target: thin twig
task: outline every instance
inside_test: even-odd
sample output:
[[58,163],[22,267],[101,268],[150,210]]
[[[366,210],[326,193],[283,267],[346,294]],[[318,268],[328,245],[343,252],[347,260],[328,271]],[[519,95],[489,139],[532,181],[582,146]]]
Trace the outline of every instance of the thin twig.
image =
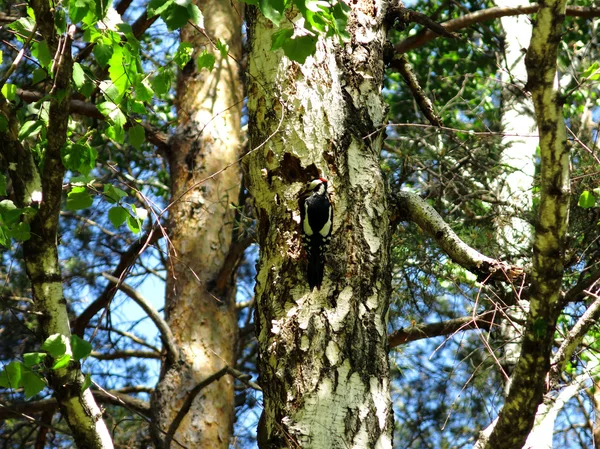
[[24,54],[35,34],[37,30],[37,22],[36,22],[30,34],[27,38],[23,46],[13,61],[7,72],[4,77],[0,81],[0,90],[1,90],[12,74],[16,69],[24,55]]

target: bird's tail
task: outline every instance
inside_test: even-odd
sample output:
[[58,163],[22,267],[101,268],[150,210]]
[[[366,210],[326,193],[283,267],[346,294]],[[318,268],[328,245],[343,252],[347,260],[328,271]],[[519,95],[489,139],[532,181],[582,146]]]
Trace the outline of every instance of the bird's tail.
[[308,281],[311,292],[315,288],[320,289],[322,282],[324,274],[324,262],[318,257],[310,257],[308,264]]

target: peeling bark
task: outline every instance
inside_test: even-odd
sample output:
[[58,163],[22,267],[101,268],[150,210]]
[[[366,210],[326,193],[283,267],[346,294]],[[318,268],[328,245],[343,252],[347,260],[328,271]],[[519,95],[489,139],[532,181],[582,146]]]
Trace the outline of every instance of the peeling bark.
[[[164,361],[161,377],[152,400],[154,421],[163,432],[168,432],[186,400],[197,385],[226,366],[233,366],[237,326],[235,303],[235,264],[231,264],[227,282],[217,285],[233,241],[235,212],[231,206],[238,203],[241,175],[235,162],[240,156],[240,123],[243,97],[238,64],[241,57],[241,24],[243,8],[240,4],[223,1],[196,1],[205,18],[205,35],[189,24],[181,30],[181,41],[193,43],[195,54],[179,76],[177,90],[178,128],[170,143],[169,162],[171,177],[172,204],[169,209],[170,255],[166,295],[166,318],[179,352],[179,359],[174,363]],[[189,406],[189,410],[178,425],[173,439],[187,447],[228,449],[232,432],[234,415],[234,384],[231,376],[224,376],[203,389]],[[198,70],[195,65],[196,57],[206,49],[216,56],[215,70]],[[230,56],[223,57],[213,44],[218,38],[228,45]],[[165,434],[153,428],[155,445],[166,448],[170,444],[164,441]],[[228,169],[212,176],[230,164]]]
[[[350,5],[353,10],[347,27],[352,39],[343,45],[334,39],[319,38],[316,53],[301,64],[290,61],[280,51],[270,52],[273,25],[253,9],[249,15],[250,55],[248,101],[251,154],[246,158],[249,188],[255,201],[260,249],[256,289],[256,329],[259,346],[260,383],[264,394],[264,410],[259,427],[259,447],[264,448],[392,448],[393,413],[391,408],[386,319],[390,289],[389,251],[390,231],[387,192],[379,167],[382,134],[377,133],[385,119],[386,107],[380,94],[384,74],[383,59],[385,2],[368,2],[360,0]],[[334,210],[332,242],[326,260],[324,281],[320,290],[310,291],[306,279],[304,254],[300,244],[298,198],[307,182],[319,176],[328,178]],[[292,11],[281,26],[286,27],[297,19]]]

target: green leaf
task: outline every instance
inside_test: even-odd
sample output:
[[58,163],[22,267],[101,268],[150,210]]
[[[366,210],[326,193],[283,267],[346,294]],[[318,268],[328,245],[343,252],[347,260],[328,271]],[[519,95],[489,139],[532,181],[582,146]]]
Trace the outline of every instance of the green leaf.
[[98,152],[85,141],[82,143],[76,143],[64,146],[61,150],[61,153],[63,164],[66,168],[73,171],[77,171],[87,176],[95,166]]
[[43,40],[32,46],[32,55],[37,58],[40,63],[42,67],[47,68],[51,66],[52,60],[52,55],[49,49],[47,42]]
[[336,29],[337,34],[339,35],[344,42],[350,40],[350,34],[346,30],[350,7],[340,0],[339,2],[335,4],[331,10],[334,18],[334,22]]
[[1,173],[0,174],[0,196],[6,196],[7,194],[7,180],[6,176]]
[[22,41],[29,37],[34,27],[35,22],[32,18],[28,17],[23,17],[18,20],[8,25],[8,27],[14,31],[19,35],[21,35],[17,37]]
[[67,345],[68,340],[66,336],[62,334],[57,333],[50,336],[46,339],[42,345],[41,349],[45,351],[49,354],[54,358],[58,358],[66,353]]
[[86,15],[93,9],[95,9],[95,6],[93,0],[91,2],[87,0],[69,0],[69,16],[73,24],[81,22]]
[[42,352],[35,352],[33,353],[26,353],[23,355],[24,361],[24,365],[29,368],[35,365],[37,365],[41,364],[44,360],[46,358],[47,354]]
[[6,225],[10,225],[20,220],[20,217],[23,212],[23,209],[17,208],[14,204],[12,200],[7,199],[0,201],[0,217],[2,217],[2,220]]
[[21,382],[24,389],[25,398],[29,399],[42,391],[46,386],[45,381],[36,373],[26,368],[23,372]]
[[73,355],[73,359],[77,361],[81,360],[87,357],[91,354],[92,350],[92,345],[87,341],[82,339],[76,335],[71,335],[71,346]]
[[578,206],[582,208],[590,208],[594,207],[596,203],[596,199],[595,195],[591,192],[586,190],[587,191],[582,192],[579,198],[578,202]]
[[316,49],[316,45],[318,38],[314,36],[307,35],[294,38],[283,43],[282,47],[286,56],[291,59],[301,64],[303,64],[308,56],[313,55]]
[[90,194],[85,187],[74,186],[68,194],[67,199],[67,206],[66,206],[68,210],[75,210],[84,209],[90,207],[93,203],[93,199]]
[[111,204],[117,203],[120,199],[127,197],[127,193],[124,191],[110,184],[104,184],[104,189],[103,193]]
[[191,2],[188,6],[188,13],[191,21],[196,25],[201,28],[204,28],[204,18],[202,13],[198,6],[192,3]]
[[120,47],[118,46],[114,48],[113,54],[109,62],[109,72],[110,78],[118,90],[118,97],[113,96],[109,99],[114,102],[119,103],[128,89],[136,79],[136,72],[134,60],[129,50],[125,47]]
[[172,4],[174,0],[151,0],[147,8],[147,17],[152,18],[157,15],[161,14]]
[[85,391],[88,388],[92,385],[92,382],[90,373],[86,373],[84,381],[81,388],[81,392]]
[[64,9],[59,7],[60,8],[56,8],[54,16],[56,31],[57,29],[57,34],[61,35],[65,33],[67,28],[66,17],[66,13]]
[[204,50],[202,54],[198,56],[197,61],[197,65],[199,70],[206,68],[209,72],[213,70],[215,65],[216,59],[214,55],[205,50]]
[[47,71],[41,68],[36,68],[33,72],[32,80],[32,84],[36,84],[46,79],[47,77]]
[[131,206],[135,217],[139,218],[142,221],[146,219],[148,215],[148,211],[146,209],[142,208],[137,208],[134,203]]
[[105,116],[111,119],[115,125],[122,127],[126,122],[126,117],[115,103],[110,101],[108,101],[97,105],[98,110]]
[[161,70],[158,75],[153,78],[152,82],[152,86],[155,92],[159,95],[163,95],[169,92],[171,85],[171,73],[165,70]]
[[582,76],[585,78],[589,78],[592,79],[591,76],[595,74],[595,72],[600,71],[600,67],[599,63],[596,61],[593,63],[584,71]]
[[80,64],[76,62],[74,62],[73,67],[73,73],[72,77],[75,84],[78,89],[82,87],[85,82],[85,74]]
[[7,388],[11,388],[15,389],[19,387],[21,381],[22,371],[23,364],[19,362],[14,361],[6,365],[3,370],[0,374],[0,387]]
[[140,149],[145,140],[145,129],[141,125],[137,124],[128,129],[129,143],[137,149]]
[[184,7],[174,2],[167,10],[161,14],[161,17],[171,32],[182,27],[191,19],[187,6],[187,3]]
[[112,46],[106,45],[102,42],[98,42],[93,49],[93,53],[98,63],[101,68],[106,68],[109,61],[113,55],[113,50]]
[[181,42],[179,47],[174,57],[174,60],[179,67],[182,71],[186,64],[191,60],[194,48],[191,44],[186,42]]
[[10,248],[10,238],[8,234],[7,235],[7,230],[8,228],[4,225],[0,223],[0,245],[1,245],[7,248]]
[[37,120],[33,121],[29,121],[25,122],[19,131],[19,135],[18,136],[19,140],[23,140],[31,136],[36,136],[40,132],[44,125],[44,122],[41,120]]
[[276,32],[272,35],[272,45],[271,50],[275,50],[283,47],[284,44],[290,40],[294,32],[292,28],[286,28],[280,30]]
[[69,354],[63,354],[63,355],[57,358],[53,366],[52,367],[53,370],[57,370],[63,368],[65,368],[69,363],[71,359],[71,355]]
[[3,58],[3,53],[1,49],[0,51],[0,65],[2,64]]
[[285,9],[285,0],[259,0],[259,8],[264,16],[275,24],[278,25],[283,17]]
[[142,79],[137,81],[134,86],[135,95],[137,100],[143,102],[148,102],[152,100],[154,96],[154,92],[147,78]]
[[0,132],[6,132],[8,128],[8,122],[4,115],[0,115]]
[[6,83],[2,88],[1,92],[4,97],[9,101],[15,100],[14,99],[16,95],[16,87],[14,84]]
[[115,206],[110,209],[108,213],[108,217],[111,222],[115,228],[120,227],[127,219],[130,215],[128,211],[124,208],[120,206]]
[[141,101],[137,101],[130,98],[127,102],[127,108],[130,113],[143,114],[147,113],[147,111],[145,105]]
[[10,230],[9,235],[17,241],[21,242],[29,240],[31,236],[30,231],[30,227],[29,223],[25,222],[21,222],[14,225]]
[[123,144],[125,140],[125,134],[124,130],[122,126],[112,125],[106,129],[106,135],[111,139],[116,142],[120,144]]
[[141,224],[142,226],[141,220],[130,215],[127,218],[127,224],[129,228],[132,232],[138,234],[141,230]]
[[215,45],[220,52],[222,58],[226,58],[228,54],[228,50],[229,48],[227,44],[219,39],[218,39],[215,44]]

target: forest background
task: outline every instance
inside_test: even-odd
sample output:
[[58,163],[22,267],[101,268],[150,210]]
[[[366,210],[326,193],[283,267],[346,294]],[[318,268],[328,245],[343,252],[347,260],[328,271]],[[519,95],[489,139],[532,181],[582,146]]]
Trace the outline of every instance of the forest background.
[[[3,1],[0,16],[0,176],[1,314],[0,437],[3,447],[225,447],[572,448],[600,447],[600,393],[598,389],[599,237],[598,81],[600,77],[597,7],[592,2],[527,4],[507,2],[417,2],[413,3],[310,1],[116,1],[75,0],[52,3],[34,0],[28,4]],[[322,291],[308,292],[299,235],[297,198],[309,180],[327,176],[335,209],[333,243],[327,255],[326,280]]]

